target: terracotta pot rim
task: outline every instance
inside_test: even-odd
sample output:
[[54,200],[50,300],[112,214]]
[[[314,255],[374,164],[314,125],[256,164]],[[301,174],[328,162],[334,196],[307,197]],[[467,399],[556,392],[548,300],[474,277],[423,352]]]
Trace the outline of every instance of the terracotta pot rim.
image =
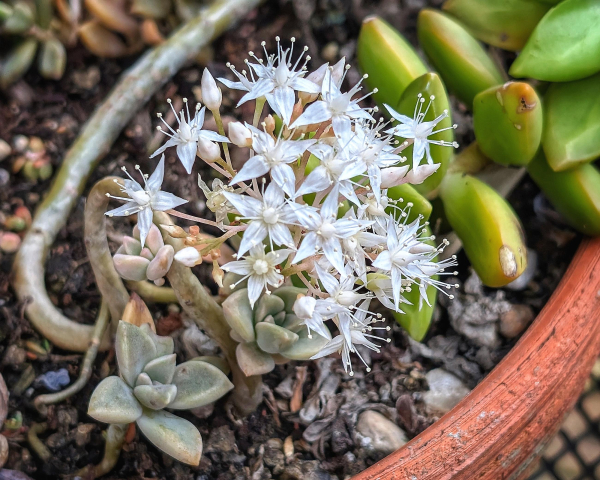
[[524,478],[531,464],[539,455],[579,396],[595,360],[600,352],[600,238],[586,239],[582,242],[556,290],[533,323],[507,355],[480,383],[470,394],[439,420],[401,448],[356,476],[352,480],[407,480],[480,479],[491,480]]

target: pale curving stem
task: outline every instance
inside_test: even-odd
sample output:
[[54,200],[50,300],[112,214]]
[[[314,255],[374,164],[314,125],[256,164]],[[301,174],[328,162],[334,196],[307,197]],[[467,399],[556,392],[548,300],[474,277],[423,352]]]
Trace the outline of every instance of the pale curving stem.
[[172,288],[164,286],[160,287],[148,281],[144,280],[145,281],[124,281],[128,289],[136,293],[147,303],[178,303],[178,300]]
[[[231,368],[234,388],[231,394],[231,400],[240,414],[245,416],[253,412],[262,400],[262,376],[253,376],[247,377],[239,368],[236,357],[236,343],[229,335],[230,329],[225,319],[222,307],[217,303],[189,268],[176,261],[171,266],[167,277],[183,309],[208,336],[220,346]],[[163,234],[165,244],[172,245],[176,253],[185,246],[182,240]],[[164,224],[171,224],[169,216],[162,212],[155,212],[154,221],[157,225]]]
[[125,439],[129,424],[111,424],[106,431],[106,435],[104,455],[101,461],[98,465],[89,465],[80,470],[76,473],[75,478],[80,478],[93,479],[98,478],[106,474],[112,470],[118,461]]
[[[44,336],[55,345],[66,350],[83,352],[87,350],[94,326],[80,324],[64,316],[52,303],[46,291],[45,282],[45,262],[48,251],[83,191],[86,181],[99,160],[104,157],[119,134],[143,104],[187,62],[195,58],[203,47],[259,4],[262,0],[218,0],[201,14],[187,23],[162,44],[147,52],[131,69],[126,72],[105,101],[96,111],[84,126],[78,138],[69,150],[47,196],[37,209],[30,229],[24,239],[15,260],[13,286],[19,299],[27,304],[25,311],[33,326]],[[100,347],[107,348],[109,344],[105,342]]]

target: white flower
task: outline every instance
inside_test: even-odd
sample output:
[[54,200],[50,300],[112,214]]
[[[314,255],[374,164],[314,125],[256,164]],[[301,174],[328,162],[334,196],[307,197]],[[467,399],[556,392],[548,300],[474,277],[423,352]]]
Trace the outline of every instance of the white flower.
[[[329,67],[329,63],[325,63],[317,69],[306,76],[306,79],[314,83],[319,87],[316,93],[311,93],[299,92],[299,98],[306,104],[314,101],[318,98],[318,94],[320,93],[324,77],[326,72]],[[332,77],[336,84],[340,85],[348,68],[345,68],[345,57],[342,57],[332,68]]]
[[402,124],[386,131],[388,133],[402,137],[406,139],[413,139],[413,169],[416,169],[426,154],[428,164],[434,164],[433,160],[431,156],[430,149],[431,144],[458,148],[457,142],[450,142],[439,140],[432,140],[427,138],[430,136],[446,130],[458,128],[456,124],[452,126],[434,131],[435,126],[449,115],[447,109],[432,121],[426,122],[423,121],[435,97],[430,95],[430,101],[424,112],[422,112],[422,107],[425,100],[420,93],[415,108],[414,116],[412,119],[399,113],[388,105],[385,105],[391,116]]
[[179,262],[188,267],[192,267],[198,264],[201,260],[201,256],[199,252],[196,248],[192,247],[185,247],[174,254],[174,259]]
[[398,310],[405,287],[414,284],[418,284],[422,300],[429,304],[426,290],[428,285],[432,285],[447,294],[443,289],[449,289],[452,285],[436,280],[431,277],[441,274],[445,268],[456,265],[455,257],[437,263],[432,261],[444,247],[436,248],[424,242],[431,237],[423,237],[422,225],[420,223],[420,218],[415,219],[412,223],[407,225],[403,224],[397,225],[394,219],[391,215],[388,222],[387,237],[387,249],[379,254],[371,266],[390,273],[395,308]]
[[209,70],[205,67],[201,80],[201,86],[202,100],[208,109],[212,111],[217,110],[220,108],[222,101],[222,94]]
[[[301,59],[309,48],[305,47],[293,66],[291,61],[295,39],[292,37],[292,48],[284,50],[281,46],[279,37],[276,37],[277,45],[277,55],[269,55],[264,49],[267,60],[266,66],[263,60],[256,57],[253,52],[248,52],[259,64],[246,62],[250,70],[250,80],[245,72],[239,73],[230,65],[233,72],[238,78],[240,82],[232,82],[223,78],[218,79],[230,88],[247,91],[238,104],[238,106],[248,101],[264,96],[272,109],[282,119],[285,124],[289,125],[295,101],[295,91],[310,93],[319,93],[319,87],[315,83],[303,78],[306,73],[305,66],[310,57],[306,57],[304,63],[297,72]],[[263,50],[266,42],[262,42]]]
[[176,131],[163,120],[162,114],[158,113],[157,115],[167,127],[171,133],[163,130],[159,125],[157,128],[171,138],[151,155],[150,158],[162,153],[168,148],[172,146],[177,146],[177,154],[187,173],[190,174],[196,157],[198,140],[201,138],[208,141],[229,142],[228,138],[209,130],[202,130],[205,114],[205,107],[200,108],[199,104],[196,105],[196,113],[192,120],[190,116],[187,99],[183,98],[186,108],[186,115],[182,109],[179,116],[176,113],[170,99],[167,100],[176,116],[178,123],[178,127]]
[[311,331],[314,331],[323,337],[331,339],[330,334],[324,323],[328,319],[333,318],[338,312],[339,308],[332,302],[328,299],[317,299],[307,296],[302,296],[295,301],[293,308],[294,312],[298,318],[302,320],[302,324],[307,326],[308,332],[308,338],[312,338]]
[[221,158],[221,152],[220,148],[218,144],[200,137],[197,143],[197,154],[200,158],[208,163],[212,163],[215,162]]
[[240,122],[230,122],[228,126],[228,132],[230,141],[234,144],[239,147],[250,147],[252,144],[252,135],[251,131]]
[[245,195],[223,192],[224,195],[243,217],[242,218],[250,221],[245,231],[238,251],[239,256],[245,254],[252,246],[261,244],[268,234],[272,248],[273,244],[284,245],[294,249],[294,242],[290,230],[286,225],[296,222],[296,217],[292,209],[285,201],[284,191],[276,184],[272,182],[266,189],[261,200]]
[[[164,154],[155,170],[147,181],[146,176],[142,174],[144,185],[143,187],[131,177],[124,167],[122,169],[127,175],[129,179],[124,180],[124,186],[121,190],[129,196],[129,198],[111,196],[107,194],[108,197],[126,201],[124,205],[115,209],[106,212],[106,216],[127,216],[138,213],[138,225],[140,233],[140,240],[143,247],[145,240],[152,225],[153,211],[166,211],[178,207],[188,201],[169,193],[160,191],[164,176]],[[139,166],[136,165],[136,169],[140,170]]]
[[320,211],[312,207],[306,206],[301,207],[297,204],[291,204],[300,223],[308,232],[304,237],[292,263],[296,263],[318,253],[322,250],[326,258],[336,270],[341,273],[345,272],[341,241],[342,240],[355,234],[360,230],[369,227],[373,222],[345,218],[337,219],[339,189],[335,185],[322,205]]
[[198,178],[198,184],[205,195],[207,199],[206,206],[215,214],[217,223],[222,224],[227,217],[227,214],[233,212],[234,209],[223,193],[227,192],[233,192],[233,188],[225,184],[219,179],[214,179],[212,183],[212,191],[205,182],[204,182],[199,173]]
[[353,95],[360,90],[362,80],[349,91],[345,93],[341,93],[339,84],[332,78],[332,69],[328,68],[325,73],[321,90],[321,96],[322,100],[316,101],[308,106],[302,114],[291,126],[291,128],[320,123],[331,120],[334,132],[338,135],[348,133],[351,129],[351,120],[356,119],[372,119],[371,115],[357,105],[364,97],[358,99],[352,100]]
[[283,284],[284,278],[276,267],[286,259],[290,252],[290,249],[282,249],[265,253],[264,249],[264,245],[262,245],[253,246],[243,260],[239,260],[222,265],[223,270],[238,274],[243,276],[238,283],[248,278],[248,295],[250,303],[252,307],[267,285],[272,285],[275,289]]
[[247,124],[246,126],[253,132],[253,148],[256,155],[247,160],[243,167],[231,181],[232,185],[236,183],[260,177],[270,171],[273,180],[290,197],[294,196],[295,186],[295,176],[292,167],[288,164],[297,160],[306,150],[311,145],[317,140],[286,140],[279,138],[275,139],[269,134],[259,130]]

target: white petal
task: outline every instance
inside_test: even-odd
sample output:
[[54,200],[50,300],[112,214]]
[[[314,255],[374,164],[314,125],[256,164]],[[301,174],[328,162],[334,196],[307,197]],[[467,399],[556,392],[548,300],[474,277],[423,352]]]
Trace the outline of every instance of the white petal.
[[201,130],[198,132],[198,136],[205,139],[210,141],[219,142],[230,143],[228,138],[219,134],[216,132],[209,130]]
[[281,164],[279,165],[275,165],[271,170],[271,175],[274,182],[283,189],[284,192],[288,194],[288,196],[293,197],[295,189],[295,176],[293,170],[289,165],[285,164]]
[[307,176],[297,191],[296,196],[322,191],[330,187],[332,182],[327,174],[327,170],[323,165],[319,165]]
[[171,138],[165,143],[165,144],[158,148],[155,152],[151,154],[149,158],[152,158],[164,152],[166,149],[179,143],[177,139]]
[[281,206],[284,202],[284,192],[275,182],[271,182],[265,191],[264,196],[264,203],[269,206],[275,208]]
[[131,215],[138,212],[140,207],[136,202],[130,201],[119,207],[112,210],[106,212],[106,215],[110,217],[113,216],[126,216]]
[[218,78],[217,80],[224,84],[226,86],[231,89],[242,90],[248,91],[247,90],[249,89],[241,82],[237,82],[224,78]]
[[204,123],[206,107],[202,107],[201,109],[197,111],[192,121],[190,126],[195,126],[198,130],[201,129]]
[[231,181],[230,184],[234,184],[240,182],[260,177],[269,171],[269,166],[262,155],[256,155],[248,160],[247,160],[243,167]]
[[148,189],[152,191],[156,191],[160,190],[164,177],[164,168],[165,158],[163,154],[158,164],[153,173],[147,181],[147,185]]
[[330,238],[322,243],[322,247],[325,255],[332,265],[340,274],[344,275],[345,271],[345,266],[343,260],[342,248],[340,242],[337,238]]
[[318,278],[321,282],[328,293],[332,295],[338,290],[340,286],[338,282],[335,277],[322,268],[318,264],[314,266],[317,273]]
[[249,196],[250,195],[241,195],[225,191],[223,191],[223,194],[227,199],[243,217],[256,217],[259,213],[262,208],[262,202],[259,200]]
[[285,226],[280,223],[272,225],[268,227],[270,237],[275,244],[280,245],[285,245],[293,248],[294,246],[293,238],[289,229]]
[[146,241],[145,240],[149,232],[152,225],[153,214],[152,209],[147,207],[142,210],[138,213],[138,227],[140,235],[140,241],[143,248]]
[[412,126],[414,124],[414,120],[411,118],[406,116],[399,113],[388,105],[384,103],[384,105],[392,117],[402,123],[405,124]]
[[342,347],[343,339],[341,335],[336,336],[336,337],[323,347],[321,351],[310,358],[313,360],[321,358],[337,352]]
[[338,184],[335,184],[333,188],[323,203],[321,207],[320,215],[324,219],[335,219],[337,215],[339,202],[338,203],[339,189]]
[[262,79],[257,82],[253,84],[249,92],[242,97],[238,103],[237,107],[248,101],[257,99],[258,98],[264,96],[268,93],[272,92],[274,85],[273,81],[269,79]]
[[320,93],[320,86],[308,79],[303,78],[299,77],[295,77],[290,83],[291,86],[294,90],[309,93]]
[[269,104],[281,118],[285,125],[289,125],[295,101],[295,97],[294,90],[289,87],[276,87],[272,94],[267,94],[266,97]]
[[308,106],[304,112],[300,116],[289,128],[294,128],[302,126],[324,122],[327,120],[331,119],[331,113],[328,108],[326,102],[322,101],[316,101]]
[[178,157],[182,163],[187,173],[190,174],[196,157],[197,145],[197,141],[191,141],[177,145],[177,153]]
[[241,241],[238,253],[240,256],[247,252],[252,246],[259,245],[264,239],[267,235],[267,229],[262,221],[251,221],[246,229],[243,233],[242,241]]
[[223,270],[241,275],[248,275],[253,271],[251,262],[246,260],[239,260],[237,261],[230,262],[222,266]]
[[423,158],[425,153],[425,147],[427,142],[425,140],[415,139],[413,146],[413,169],[415,169],[419,166],[420,162]]
[[389,250],[383,250],[372,263],[373,267],[388,271],[390,270],[392,265],[391,262],[391,256]]
[[336,135],[341,135],[348,134],[351,130],[351,122],[349,117],[345,115],[336,115],[332,117],[332,126],[334,131]]
[[261,276],[255,275],[251,275],[248,279],[248,297],[252,308],[255,302],[260,296],[265,286],[265,279]]
[[153,210],[158,211],[164,211],[172,209],[177,207],[188,202],[187,200],[178,197],[171,193],[167,192],[160,191],[153,194],[151,205]]
[[308,232],[304,238],[291,264],[297,263],[306,258],[314,255],[316,251],[317,243],[317,234],[314,232]]

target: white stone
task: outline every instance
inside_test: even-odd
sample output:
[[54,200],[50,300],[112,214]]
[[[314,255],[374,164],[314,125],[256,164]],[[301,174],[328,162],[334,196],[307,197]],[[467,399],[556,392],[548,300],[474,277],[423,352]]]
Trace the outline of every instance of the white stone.
[[364,446],[383,453],[390,453],[400,448],[408,442],[405,432],[394,423],[381,414],[375,411],[367,410],[360,414],[356,428],[359,434],[364,437]]
[[430,370],[426,375],[430,390],[423,394],[423,399],[426,405],[431,412],[439,414],[445,414],[464,398],[470,391],[459,378],[452,374],[441,368]]

